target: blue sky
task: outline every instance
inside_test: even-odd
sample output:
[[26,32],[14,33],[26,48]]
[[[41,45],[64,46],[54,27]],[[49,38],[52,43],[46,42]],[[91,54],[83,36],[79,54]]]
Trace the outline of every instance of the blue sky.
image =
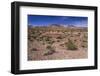
[[52,24],[56,24],[69,25],[73,25],[79,27],[87,27],[88,23],[88,17],[84,17],[72,16],[56,16],[42,15],[28,15],[28,25],[37,26],[46,26]]

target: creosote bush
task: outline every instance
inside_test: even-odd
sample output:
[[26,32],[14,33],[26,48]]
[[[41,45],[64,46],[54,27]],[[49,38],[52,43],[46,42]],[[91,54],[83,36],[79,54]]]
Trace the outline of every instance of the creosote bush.
[[64,45],[66,45],[68,50],[77,50],[78,49],[76,45],[69,39],[68,38],[68,42]]
[[51,46],[47,46],[48,52],[44,54],[44,56],[51,55],[54,53],[55,53],[55,49]]

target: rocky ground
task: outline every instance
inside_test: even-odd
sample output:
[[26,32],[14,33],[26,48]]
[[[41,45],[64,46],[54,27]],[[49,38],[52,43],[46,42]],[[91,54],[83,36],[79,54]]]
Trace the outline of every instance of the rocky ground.
[[86,58],[88,57],[87,42],[88,44],[87,39],[87,31],[85,30],[86,31],[76,32],[78,31],[70,32],[69,30],[69,34],[67,30],[67,32],[62,31],[64,32],[60,34],[54,33],[52,33],[48,34],[46,30],[46,32],[40,32],[42,31],[35,32],[35,30],[29,29],[28,34],[28,60],[57,60],[61,59],[59,60],[64,59],[79,59]]

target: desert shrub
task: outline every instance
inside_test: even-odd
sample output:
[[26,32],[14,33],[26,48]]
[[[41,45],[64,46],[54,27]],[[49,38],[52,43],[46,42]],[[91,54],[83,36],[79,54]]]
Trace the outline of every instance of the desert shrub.
[[88,41],[84,39],[83,42],[87,42]]
[[64,44],[60,44],[60,46],[64,47]]
[[81,47],[86,48],[87,48],[87,43],[82,43]]
[[67,43],[64,44],[66,45],[68,50],[77,50],[77,47],[69,38]]
[[39,37],[41,40],[45,40],[45,38],[46,37],[43,36]]
[[38,51],[38,49],[36,48],[32,48],[31,51]]
[[51,37],[45,36],[45,38],[44,39],[47,44],[52,44],[56,41],[52,41]]
[[51,51],[55,51],[55,48],[49,45],[48,44],[47,49]]
[[64,34],[67,32],[63,31]]
[[81,35],[80,31],[78,34],[79,35]]
[[31,34],[27,36],[29,37],[27,38],[32,39],[37,39],[38,35],[36,34]]
[[62,37],[60,36],[58,37],[56,38],[58,39],[62,39]]
[[56,41],[48,41],[48,44],[52,44]]
[[87,46],[83,45],[81,46],[84,48]]
[[60,40],[57,40],[57,42],[60,42]]
[[28,37],[29,40],[32,41],[37,38],[33,35],[31,34],[29,34]]
[[73,40],[76,42],[78,40]]
[[53,48],[49,45],[45,48],[49,49]]
[[72,34],[70,37],[74,37]]
[[44,56],[51,55],[55,52],[49,51],[46,53],[44,53]]
[[41,43],[44,45],[47,43],[43,42]]
[[51,54],[55,53],[55,49],[51,46],[49,46],[51,45],[47,46],[48,52],[44,53],[44,56],[49,55],[53,55]]
[[32,60],[32,57],[28,55],[28,60]]
[[87,38],[88,37],[87,34],[84,34],[84,38]]
[[50,38],[49,37],[45,37],[46,42],[47,41],[50,41]]

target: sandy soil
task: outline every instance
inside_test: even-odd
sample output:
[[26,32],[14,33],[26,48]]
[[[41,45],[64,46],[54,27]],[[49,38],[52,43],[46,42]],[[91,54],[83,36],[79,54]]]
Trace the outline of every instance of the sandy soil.
[[[66,49],[59,46],[59,43],[56,43],[52,45],[55,46],[56,50],[56,52],[50,55],[45,55],[47,56],[43,55],[48,51],[46,51],[44,46],[40,46],[42,45],[37,43],[38,42],[33,42],[33,44],[29,44],[30,46],[29,50],[28,51],[28,57],[29,55],[28,60],[55,60],[68,59],[80,59],[87,58],[88,57],[88,53],[87,49],[79,48],[81,49],[75,50],[66,50]],[[34,46],[34,47],[38,47],[38,51],[33,51],[30,49]],[[44,47],[44,49],[42,48],[40,47]]]
[[[44,30],[45,31],[40,31],[44,28],[32,28],[28,30],[28,60],[54,60],[69,59],[79,59],[88,58],[88,50],[87,46],[88,48],[87,42],[88,44],[87,37],[88,37],[87,30],[86,31],[87,27],[84,31],[83,28],[80,28],[80,29],[76,27],[74,28],[66,28],[65,31],[63,30],[64,28],[59,27],[58,29],[63,29],[61,30],[60,31],[60,32],[55,30],[55,28],[50,28],[51,27],[44,29]],[[75,50],[70,49],[69,51],[68,48],[69,46],[70,48],[74,47],[74,49]],[[77,49],[75,49],[76,46]],[[69,44],[70,46],[67,45]],[[37,30],[41,30],[39,31]],[[67,33],[66,31],[67,29]],[[70,43],[69,41],[70,39]],[[53,40],[53,44],[52,42]]]

